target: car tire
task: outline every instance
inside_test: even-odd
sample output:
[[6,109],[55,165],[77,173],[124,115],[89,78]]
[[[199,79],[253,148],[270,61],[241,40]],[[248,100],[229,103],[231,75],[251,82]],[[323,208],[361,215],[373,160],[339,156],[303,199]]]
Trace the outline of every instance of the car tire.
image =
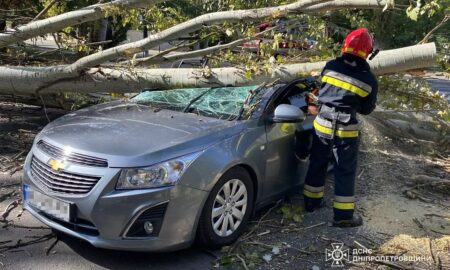
[[[241,167],[237,167],[230,170],[223,175],[211,191],[205,204],[200,217],[197,234],[197,241],[203,246],[214,249],[229,245],[237,240],[241,234],[245,231],[247,224],[253,210],[254,200],[254,187],[249,173]],[[241,191],[244,187],[245,191]],[[227,198],[227,191],[229,195]]]

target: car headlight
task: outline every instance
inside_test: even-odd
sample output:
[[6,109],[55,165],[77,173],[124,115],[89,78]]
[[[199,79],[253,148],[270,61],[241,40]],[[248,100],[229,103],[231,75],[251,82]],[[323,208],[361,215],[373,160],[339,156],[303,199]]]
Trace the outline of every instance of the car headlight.
[[121,172],[118,181],[116,185],[116,189],[132,189],[151,188],[174,185],[179,179],[193,161],[199,156],[201,152],[198,152],[180,157],[154,165],[142,168],[124,169]]

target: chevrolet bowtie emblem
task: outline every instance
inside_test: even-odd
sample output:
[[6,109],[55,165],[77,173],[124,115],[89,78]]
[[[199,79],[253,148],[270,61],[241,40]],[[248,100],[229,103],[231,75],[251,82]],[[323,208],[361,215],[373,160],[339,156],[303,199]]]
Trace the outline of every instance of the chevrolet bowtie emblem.
[[52,169],[57,171],[65,168],[65,164],[64,161],[57,160],[53,159],[50,159],[47,163]]

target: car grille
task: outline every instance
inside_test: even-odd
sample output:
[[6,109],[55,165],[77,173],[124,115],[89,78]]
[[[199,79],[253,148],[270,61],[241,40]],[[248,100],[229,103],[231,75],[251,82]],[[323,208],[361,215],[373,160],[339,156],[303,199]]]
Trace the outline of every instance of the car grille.
[[97,176],[90,176],[78,174],[70,173],[63,170],[55,170],[50,167],[33,156],[31,162],[31,173],[34,179],[35,179],[43,186],[47,189],[54,192],[58,193],[73,194],[85,194],[89,192],[95,185],[101,177]]
[[104,167],[108,167],[108,163],[106,159],[97,158],[77,153],[70,153],[66,154],[63,149],[52,145],[42,140],[41,140],[36,144],[40,149],[56,159],[63,159],[69,162],[87,166]]

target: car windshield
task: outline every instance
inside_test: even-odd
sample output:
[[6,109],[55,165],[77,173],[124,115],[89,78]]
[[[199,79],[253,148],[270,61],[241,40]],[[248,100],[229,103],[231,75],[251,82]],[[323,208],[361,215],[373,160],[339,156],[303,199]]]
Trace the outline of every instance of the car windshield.
[[162,90],[144,91],[130,100],[135,103],[149,105],[157,108],[196,113],[205,116],[228,120],[234,120],[241,116],[241,120],[247,118],[262,96],[267,87],[254,86],[236,87],[202,88],[189,88],[166,90]]

